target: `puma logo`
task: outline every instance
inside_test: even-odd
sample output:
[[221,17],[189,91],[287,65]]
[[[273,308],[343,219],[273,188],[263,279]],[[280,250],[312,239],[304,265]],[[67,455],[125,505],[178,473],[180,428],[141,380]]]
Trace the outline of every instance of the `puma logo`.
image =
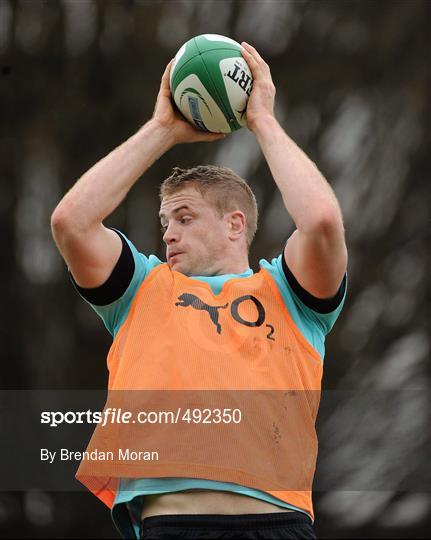
[[190,306],[197,310],[203,310],[208,312],[211,320],[215,325],[217,329],[217,333],[220,334],[222,329],[218,321],[219,315],[218,310],[227,308],[228,304],[227,302],[224,306],[211,306],[202,301],[201,299],[194,295],[189,293],[184,293],[177,298],[182,302],[176,302],[176,306],[186,307]]

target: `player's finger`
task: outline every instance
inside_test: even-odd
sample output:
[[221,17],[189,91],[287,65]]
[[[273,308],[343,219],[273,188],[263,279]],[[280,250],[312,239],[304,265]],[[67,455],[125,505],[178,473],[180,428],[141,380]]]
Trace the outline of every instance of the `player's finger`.
[[[254,64],[257,64],[257,62],[256,60],[250,52],[246,47],[242,46],[241,49],[241,53],[248,58],[249,58],[252,60]],[[245,45],[245,43],[241,44],[244,45]]]
[[169,79],[171,67],[173,60],[172,58],[169,63],[167,65],[162,76],[161,81],[161,86],[165,86],[168,85],[169,87]]
[[258,66],[262,68],[266,71],[270,70],[269,66],[261,56],[255,48],[246,42],[242,42],[241,44],[243,48],[254,61]]
[[170,72],[172,63],[173,63],[173,59],[171,59],[166,66],[166,67],[162,76],[162,79],[166,80],[169,79]]
[[246,42],[242,42],[241,45],[243,45],[249,53],[251,53],[258,63],[260,62],[265,63],[263,59],[256,49],[253,46]]
[[171,94],[170,87],[170,71],[173,60],[171,60],[167,65],[162,76],[159,90],[158,97],[161,96],[170,98]]
[[252,73],[254,78],[256,78],[256,76],[260,67],[253,55],[243,47],[241,51],[242,54],[244,58]]

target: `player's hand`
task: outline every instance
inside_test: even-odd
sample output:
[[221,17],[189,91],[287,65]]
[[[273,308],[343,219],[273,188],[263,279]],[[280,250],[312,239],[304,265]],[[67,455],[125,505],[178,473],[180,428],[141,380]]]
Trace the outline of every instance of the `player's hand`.
[[269,66],[262,58],[255,48],[243,41],[241,44],[243,48],[241,52],[252,73],[253,79],[253,87],[247,105],[247,112],[246,110],[248,128],[254,132],[259,121],[269,116],[274,116],[274,108],[276,89],[273,83]]
[[172,99],[169,82],[170,71],[173,61],[172,59],[168,64],[161,79],[161,83],[153,115],[153,121],[158,123],[162,127],[169,130],[169,134],[173,139],[173,144],[203,141],[209,142],[222,139],[226,135],[207,132],[201,130],[195,127],[185,120],[176,108]]

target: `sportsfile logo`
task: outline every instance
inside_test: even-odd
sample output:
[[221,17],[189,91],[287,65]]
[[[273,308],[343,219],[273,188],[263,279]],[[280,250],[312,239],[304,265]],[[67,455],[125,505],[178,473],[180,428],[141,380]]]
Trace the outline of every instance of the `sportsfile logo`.
[[239,85],[241,89],[245,91],[249,97],[252,89],[252,79],[250,75],[244,70],[243,65],[239,61],[235,61],[233,68],[224,75],[229,77],[232,81]]

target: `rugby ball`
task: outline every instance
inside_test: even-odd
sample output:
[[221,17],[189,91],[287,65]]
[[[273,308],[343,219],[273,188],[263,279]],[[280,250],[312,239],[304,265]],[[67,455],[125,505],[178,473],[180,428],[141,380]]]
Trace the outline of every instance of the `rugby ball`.
[[239,43],[225,36],[214,34],[204,34],[192,38],[179,49],[174,59],[170,73],[170,89],[176,105],[186,119],[201,130],[219,133],[230,133],[247,125],[246,109],[253,82],[251,71],[241,54],[241,47]]

